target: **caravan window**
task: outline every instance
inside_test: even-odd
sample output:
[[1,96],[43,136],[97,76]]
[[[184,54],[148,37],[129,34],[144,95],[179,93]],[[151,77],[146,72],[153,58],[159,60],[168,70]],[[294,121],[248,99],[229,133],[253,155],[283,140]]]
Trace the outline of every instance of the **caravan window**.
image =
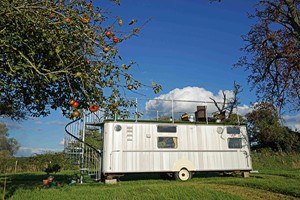
[[241,138],[229,138],[228,141],[228,148],[242,148],[242,142]]
[[230,134],[240,134],[240,128],[238,127],[227,127],[227,133]]
[[158,140],[157,147],[160,148],[177,148],[177,137],[158,137],[158,138],[157,142]]
[[177,131],[177,127],[175,126],[159,125],[157,127],[157,132],[169,132],[176,133]]

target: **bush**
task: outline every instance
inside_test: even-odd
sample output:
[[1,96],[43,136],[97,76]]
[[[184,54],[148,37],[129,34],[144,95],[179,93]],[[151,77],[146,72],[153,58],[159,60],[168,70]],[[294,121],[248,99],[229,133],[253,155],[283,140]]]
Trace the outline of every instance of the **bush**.
[[39,154],[29,157],[12,157],[4,159],[0,159],[0,173],[4,173],[23,172],[42,172],[46,170],[49,166],[49,163],[53,163],[57,164],[60,168],[59,170],[70,170],[77,169],[77,167],[73,165],[72,166],[66,158],[65,159],[65,154],[61,152],[57,153],[49,152],[45,154]]
[[60,171],[61,167],[59,164],[53,164],[55,165],[49,164],[48,167],[43,171],[46,172],[49,176],[49,174],[54,172],[55,174]]
[[258,151],[252,151],[251,156],[254,170],[287,170],[300,169],[300,154],[296,152],[284,153],[286,152],[273,152],[272,150],[268,149],[262,149]]

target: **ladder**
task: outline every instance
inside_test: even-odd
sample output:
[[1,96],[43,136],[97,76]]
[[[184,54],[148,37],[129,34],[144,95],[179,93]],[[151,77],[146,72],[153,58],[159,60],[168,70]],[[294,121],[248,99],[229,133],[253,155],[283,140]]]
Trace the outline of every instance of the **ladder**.
[[96,181],[101,181],[101,168],[102,164],[101,155],[102,153],[100,149],[100,143],[98,148],[86,142],[86,138],[89,131],[94,131],[100,133],[100,125],[103,121],[102,114],[101,110],[93,113],[85,111],[82,117],[68,123],[65,127],[64,154],[65,153],[68,159],[73,165],[77,165],[79,167],[80,175],[80,183],[84,183],[84,175],[89,175]]

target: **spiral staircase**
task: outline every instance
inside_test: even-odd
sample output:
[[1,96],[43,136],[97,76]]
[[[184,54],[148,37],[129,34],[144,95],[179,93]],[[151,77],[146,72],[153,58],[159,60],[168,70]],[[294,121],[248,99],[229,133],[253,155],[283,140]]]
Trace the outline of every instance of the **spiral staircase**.
[[94,131],[98,131],[100,135],[100,125],[103,120],[101,110],[93,113],[89,112],[83,113],[82,117],[68,123],[65,127],[64,154],[65,153],[68,159],[73,165],[77,165],[79,169],[80,173],[80,177],[79,182],[82,183],[84,182],[84,177],[89,176],[96,181],[101,181],[101,156],[100,143],[99,146],[99,150],[89,144],[85,140],[87,135],[90,130]]

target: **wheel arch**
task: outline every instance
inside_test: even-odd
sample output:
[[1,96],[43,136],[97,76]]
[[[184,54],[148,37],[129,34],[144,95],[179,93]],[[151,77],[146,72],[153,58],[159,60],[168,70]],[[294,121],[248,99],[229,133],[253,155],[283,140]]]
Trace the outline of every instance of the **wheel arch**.
[[196,171],[196,168],[193,162],[189,160],[185,159],[182,159],[178,160],[174,163],[172,167],[172,171],[180,171],[182,169],[187,169],[189,171]]

